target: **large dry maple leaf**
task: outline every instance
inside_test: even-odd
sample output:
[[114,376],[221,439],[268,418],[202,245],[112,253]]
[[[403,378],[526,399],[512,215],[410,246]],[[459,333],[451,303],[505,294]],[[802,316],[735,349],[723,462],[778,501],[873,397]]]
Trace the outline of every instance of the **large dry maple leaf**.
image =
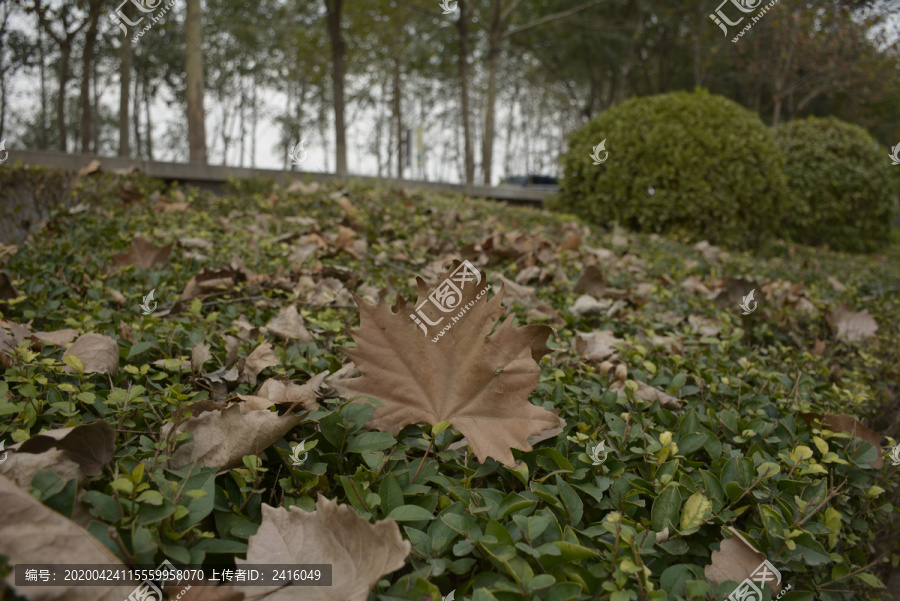
[[374,397],[385,404],[376,409],[368,425],[372,428],[397,432],[406,425],[448,421],[463,434],[481,463],[491,456],[509,467],[515,464],[511,448],[530,451],[528,437],[559,426],[558,410],[552,411],[531,404],[527,398],[537,385],[540,371],[537,361],[548,352],[546,341],[553,329],[544,325],[512,326],[512,315],[493,330],[502,312],[503,287],[491,300],[486,297],[490,287],[483,276],[469,262],[458,264],[431,292],[423,279],[418,278],[418,300],[414,308],[398,295],[396,312],[392,311],[382,295],[375,306],[354,295],[361,314],[360,329],[349,331],[359,348],[341,350],[356,364],[363,376],[342,381],[336,386],[343,397],[352,398],[362,395]]
[[237,586],[249,597],[263,598],[267,601],[366,601],[371,590],[382,577],[404,567],[411,550],[411,543],[402,537],[397,522],[389,518],[372,523],[358,515],[350,505],[341,505],[319,493],[315,512],[306,512],[295,506],[287,508],[262,505],[262,522],[257,532],[249,537],[246,559],[235,559],[236,565],[270,565],[274,566],[332,564],[332,582],[331,586],[285,587]]

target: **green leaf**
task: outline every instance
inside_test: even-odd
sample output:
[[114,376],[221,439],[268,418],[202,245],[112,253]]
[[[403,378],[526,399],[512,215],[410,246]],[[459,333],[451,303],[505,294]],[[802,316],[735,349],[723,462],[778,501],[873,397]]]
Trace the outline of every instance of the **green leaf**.
[[583,514],[584,506],[582,501],[572,487],[557,475],[556,482],[559,491],[571,524],[575,525],[579,524]]
[[62,361],[78,373],[84,373],[84,366],[80,359],[75,355],[65,355],[62,357]]
[[712,512],[711,507],[711,502],[701,493],[695,493],[688,498],[681,516],[681,526],[680,531],[682,535],[686,535],[696,532],[705,522]]
[[160,506],[164,503],[164,498],[160,492],[153,490],[147,490],[140,494],[136,499],[137,502],[142,503],[148,503],[155,506]]
[[398,522],[407,521],[414,521],[431,520],[435,517],[433,513],[417,505],[403,505],[396,508],[389,513],[388,517]]
[[661,492],[653,504],[651,512],[651,527],[653,531],[660,532],[667,527],[675,528],[678,517],[681,504],[681,496],[678,485],[674,484],[668,484]]
[[866,572],[862,572],[854,575],[854,577],[858,579],[868,585],[879,589],[886,588],[884,584],[875,576],[871,574]]

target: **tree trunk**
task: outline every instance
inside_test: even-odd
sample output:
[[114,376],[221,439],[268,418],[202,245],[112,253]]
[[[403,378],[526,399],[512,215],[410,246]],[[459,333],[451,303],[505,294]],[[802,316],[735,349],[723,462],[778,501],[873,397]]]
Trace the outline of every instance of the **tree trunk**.
[[[250,163],[251,168],[255,168],[256,164],[255,160],[256,156],[256,145],[257,123],[257,111],[251,111],[251,137],[250,150],[251,154]],[[254,72],[253,81],[253,88],[252,105],[256,108],[257,90],[257,76]]]
[[502,38],[501,0],[493,0],[491,28],[489,39],[488,64],[488,77],[487,102],[485,112],[485,124],[482,143],[482,168],[485,185],[491,185],[492,173],[492,156],[494,136],[494,115],[496,96],[496,81],[498,62],[501,49]]
[[150,161],[154,160],[153,153],[153,149],[152,126],[150,106],[152,95],[148,93],[149,83],[146,79],[147,75],[145,75],[143,90],[143,98],[145,118],[146,155],[146,159]]
[[142,87],[142,81],[135,78],[134,94],[132,100],[132,117],[135,146],[135,157],[142,158],[144,153],[144,149],[142,145],[142,138],[140,128],[140,103]]
[[458,60],[461,89],[461,107],[464,139],[465,167],[465,184],[474,184],[474,159],[471,141],[470,122],[468,67],[468,20],[466,0],[458,0],[460,15],[457,24],[459,32],[459,55]]
[[205,136],[204,86],[202,44],[202,15],[201,0],[187,0],[187,13],[185,23],[185,72],[189,150],[189,162],[207,163],[207,152]]
[[401,108],[401,94],[400,63],[399,58],[395,57],[393,60],[394,63],[392,85],[393,83],[393,113],[396,127],[397,145],[397,179],[403,179],[403,128]]
[[61,44],[61,53],[59,61],[58,78],[58,91],[56,111],[57,115],[58,145],[58,150],[63,153],[67,153],[67,131],[65,109],[67,84],[70,74],[69,74],[71,51],[71,42],[67,41]]
[[[119,77],[120,75],[119,132],[119,143],[118,156],[127,157],[131,155],[129,128],[130,124],[129,110],[130,104],[132,52],[131,39],[128,35],[123,35],[121,39]],[[126,17],[130,17],[130,2],[123,7]]]
[[89,25],[87,30],[82,58],[81,103],[82,114],[81,121],[81,152],[86,154],[91,152],[92,126],[92,114],[90,98],[90,87],[91,75],[101,9],[100,0],[89,0]]
[[40,132],[40,148],[45,151],[48,147],[47,114],[47,109],[48,105],[45,63],[45,53],[43,31],[39,27],[38,35],[38,39],[40,59],[40,78],[41,100],[40,117],[41,115]]
[[515,108],[519,100],[520,88],[520,82],[516,80],[514,87],[512,100],[509,105],[510,107],[509,118],[507,124],[506,140],[504,154],[504,177],[509,177],[511,174],[511,162],[512,140],[515,129]]
[[336,149],[336,174],[341,175],[347,175],[345,127],[344,113],[345,107],[344,88],[345,70],[344,62],[346,49],[341,30],[341,17],[343,0],[325,0],[327,16],[327,24],[332,52],[332,77],[335,120]]

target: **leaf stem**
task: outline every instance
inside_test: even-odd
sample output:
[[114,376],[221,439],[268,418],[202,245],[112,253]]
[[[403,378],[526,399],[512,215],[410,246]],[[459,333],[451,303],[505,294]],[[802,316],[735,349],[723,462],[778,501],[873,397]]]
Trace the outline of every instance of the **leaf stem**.
[[424,462],[427,457],[429,452],[434,445],[435,437],[432,436],[431,442],[426,450],[425,454],[422,459],[419,466],[410,483],[410,484],[414,484],[418,475],[424,464]]

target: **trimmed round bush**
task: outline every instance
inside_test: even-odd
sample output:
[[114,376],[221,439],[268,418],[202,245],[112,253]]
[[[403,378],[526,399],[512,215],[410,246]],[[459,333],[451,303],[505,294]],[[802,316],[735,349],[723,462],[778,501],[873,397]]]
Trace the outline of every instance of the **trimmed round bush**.
[[[575,214],[601,225],[617,224],[636,231],[661,233],[690,243],[705,239],[712,243],[735,248],[756,248],[775,237],[786,199],[786,179],[782,170],[784,159],[770,129],[764,125],[757,114],[724,97],[699,90],[693,93],[679,92],[631,99],[602,113],[568,136],[569,151],[561,156],[563,176],[560,192],[549,206]],[[608,159],[594,166],[590,153],[605,138]]]
[[791,199],[791,211],[786,217],[784,233],[795,241],[817,246],[826,244],[832,249],[856,252],[871,252],[884,246],[890,241],[892,224],[898,209],[898,182],[886,150],[863,128],[832,117],[820,118],[811,117],[780,125],[774,129],[775,136],[788,160],[785,167]]

